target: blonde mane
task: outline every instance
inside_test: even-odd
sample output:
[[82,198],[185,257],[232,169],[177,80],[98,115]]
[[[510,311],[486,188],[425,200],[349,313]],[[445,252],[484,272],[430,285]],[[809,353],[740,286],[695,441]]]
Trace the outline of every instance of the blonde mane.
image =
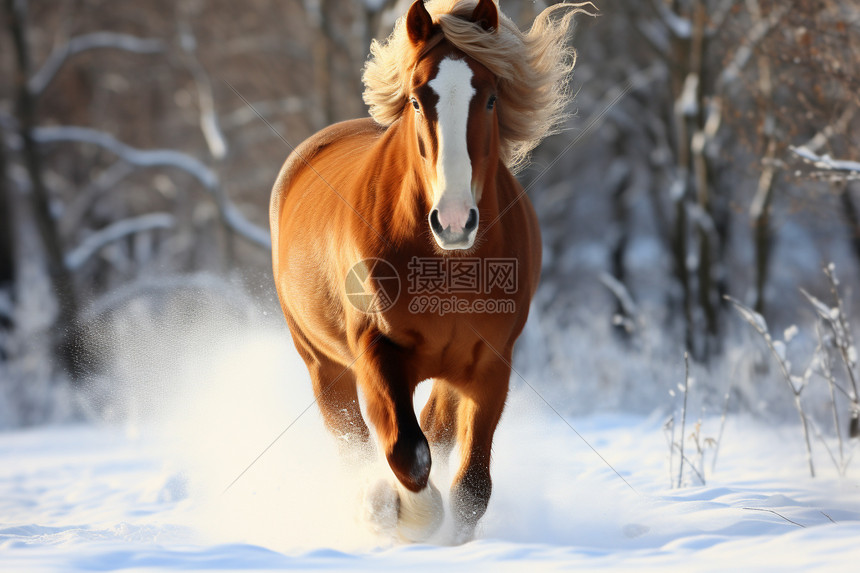
[[[499,82],[498,105],[502,160],[514,172],[526,165],[530,153],[544,137],[556,132],[567,117],[566,108],[573,97],[568,82],[576,60],[576,51],[566,43],[574,15],[580,12],[592,15],[585,7],[594,7],[590,2],[579,4],[562,3],[548,7],[537,16],[530,30],[524,34],[512,20],[499,11],[499,25],[496,33],[489,33],[468,20],[477,4],[477,0],[430,0],[424,4],[448,42],[484,66],[497,77]],[[365,67],[362,80],[365,86],[364,99],[374,120],[384,126],[389,126],[400,117],[408,98],[410,75],[420,55],[410,41],[406,32],[405,17],[401,17],[390,36],[383,42],[372,41],[371,56]]]

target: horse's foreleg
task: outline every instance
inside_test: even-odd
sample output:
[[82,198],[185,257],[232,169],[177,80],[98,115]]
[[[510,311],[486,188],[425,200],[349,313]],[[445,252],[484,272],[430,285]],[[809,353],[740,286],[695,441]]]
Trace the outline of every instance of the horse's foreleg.
[[368,333],[360,343],[360,356],[354,367],[366,399],[368,415],[375,428],[380,445],[385,453],[388,462],[397,479],[410,491],[417,492],[425,488],[429,478],[431,459],[429,445],[417,421],[412,400],[415,384],[409,377],[407,359],[402,349],[385,337]]
[[[429,480],[431,457],[428,442],[418,424],[412,401],[413,393],[416,383],[408,370],[408,357],[403,350],[387,338],[372,334],[362,339],[361,354],[354,367],[366,398],[368,415],[376,430],[379,442],[386,456],[388,463],[399,483],[392,488],[386,483],[372,492],[368,501],[370,521],[383,529],[393,521],[389,516],[396,515],[396,534],[407,541],[422,541],[431,535],[441,524],[444,514],[442,496]],[[385,509],[392,507],[392,499],[396,505],[394,513]]]
[[438,461],[447,459],[456,440],[457,424],[457,413],[459,401],[459,396],[456,390],[450,384],[443,380],[434,380],[431,394],[421,414],[421,425],[430,443],[434,458]]
[[457,524],[458,542],[470,539],[478,522],[485,513],[491,494],[490,459],[493,436],[503,410],[508,390],[510,368],[499,360],[478,375],[476,379],[462,386],[458,418],[458,440],[460,444],[461,464],[452,484],[451,499],[452,511]]

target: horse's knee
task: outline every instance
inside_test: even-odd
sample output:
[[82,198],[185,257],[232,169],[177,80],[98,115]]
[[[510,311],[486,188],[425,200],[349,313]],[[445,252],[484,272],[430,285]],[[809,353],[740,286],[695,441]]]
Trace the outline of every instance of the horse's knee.
[[452,512],[458,526],[465,534],[470,535],[486,511],[492,491],[492,483],[488,468],[472,468],[455,481],[451,490],[451,500]]
[[419,492],[427,486],[431,467],[431,454],[427,440],[423,434],[419,433],[401,433],[386,456],[389,464],[396,477],[404,487],[413,492]]

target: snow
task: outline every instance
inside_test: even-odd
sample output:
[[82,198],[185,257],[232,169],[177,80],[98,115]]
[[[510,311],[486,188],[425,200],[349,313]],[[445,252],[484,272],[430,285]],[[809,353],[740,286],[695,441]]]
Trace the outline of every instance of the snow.
[[[714,469],[710,450],[704,458],[705,486],[685,469],[685,487],[672,489],[670,483],[677,478],[677,454],[671,467],[662,417],[618,413],[570,417],[567,403],[545,404],[529,386],[546,395],[550,380],[512,378],[512,392],[494,443],[494,495],[474,541],[458,546],[450,545],[450,522],[426,544],[404,545],[374,534],[358,519],[362,489],[387,472],[381,461],[362,469],[341,462],[336,442],[324,431],[303,366],[283,331],[258,330],[233,337],[230,347],[211,346],[160,384],[175,387],[136,418],[123,423],[49,427],[0,433],[0,571],[209,570],[478,570],[633,569],[651,571],[850,570],[860,557],[860,484],[855,467],[842,479],[816,443],[818,478],[808,478],[803,445],[797,425],[773,425],[738,414],[729,414]],[[436,459],[432,478],[444,493],[455,466],[453,456],[449,467]],[[702,437],[717,437],[719,419],[704,419],[701,426]],[[688,412],[688,431],[692,431],[695,416]],[[415,402],[427,399],[425,384]],[[695,444],[687,442],[687,455],[695,454]]]

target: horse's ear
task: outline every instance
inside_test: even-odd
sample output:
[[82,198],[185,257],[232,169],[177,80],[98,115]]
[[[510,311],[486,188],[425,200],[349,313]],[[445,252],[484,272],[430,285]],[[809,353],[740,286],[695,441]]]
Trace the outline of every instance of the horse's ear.
[[413,44],[417,45],[426,41],[431,37],[434,31],[434,25],[430,14],[424,5],[424,0],[416,0],[411,6],[407,15],[406,24],[408,36]]
[[498,27],[498,23],[499,19],[498,10],[493,0],[480,0],[472,14],[470,20],[480,26],[486,31],[495,31]]

